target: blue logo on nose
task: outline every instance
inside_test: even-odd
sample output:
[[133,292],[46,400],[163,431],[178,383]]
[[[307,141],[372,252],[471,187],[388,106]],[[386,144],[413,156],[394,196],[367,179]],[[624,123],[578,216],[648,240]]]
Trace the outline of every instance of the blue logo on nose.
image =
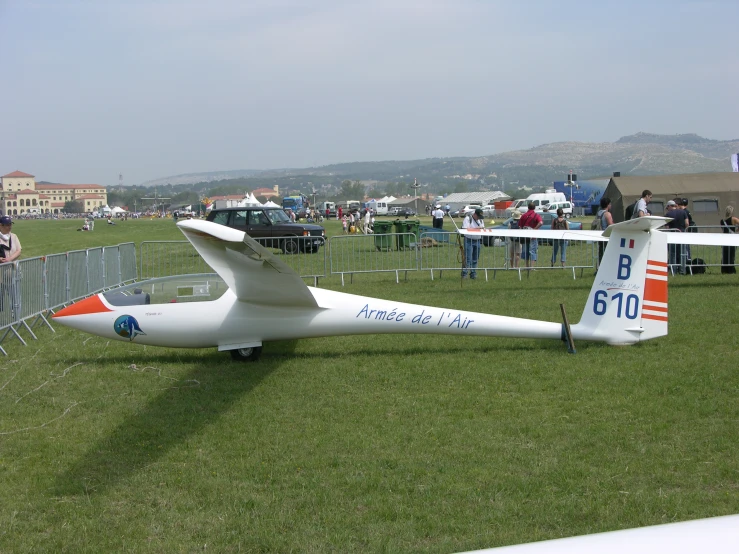
[[123,315],[116,319],[114,323],[114,330],[119,336],[130,339],[128,340],[132,342],[137,335],[147,335],[141,329],[137,321],[133,316],[127,315]]

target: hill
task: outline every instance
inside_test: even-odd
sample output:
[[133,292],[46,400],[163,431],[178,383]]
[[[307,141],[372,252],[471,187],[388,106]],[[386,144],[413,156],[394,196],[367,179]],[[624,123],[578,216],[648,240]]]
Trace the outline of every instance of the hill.
[[565,177],[571,168],[581,179],[611,176],[613,171],[619,171],[624,175],[644,175],[730,171],[730,155],[739,151],[739,139],[726,141],[708,139],[695,134],[661,135],[641,132],[620,138],[614,142],[590,143],[569,141],[545,144],[528,149],[506,152],[480,157],[460,157],[342,163],[310,168],[263,170],[236,170],[179,175],[150,181],[144,185],[169,184],[197,185],[199,189],[216,187],[220,190],[232,187],[253,188],[278,184],[282,189],[299,190],[305,193],[317,188],[327,193],[346,180],[361,181],[365,184],[402,183],[412,183],[415,178],[428,186],[428,191],[451,191],[464,182],[469,190],[506,189],[515,184],[519,186],[542,186]]

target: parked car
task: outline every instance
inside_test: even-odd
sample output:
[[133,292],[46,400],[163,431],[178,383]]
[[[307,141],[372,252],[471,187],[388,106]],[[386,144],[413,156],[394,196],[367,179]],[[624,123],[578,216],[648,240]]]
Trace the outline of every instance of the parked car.
[[563,202],[556,202],[543,206],[537,207],[536,211],[542,214],[546,208],[547,213],[548,212],[556,213],[557,209],[562,208],[563,210],[564,217],[568,219],[573,216],[573,208],[572,204],[568,200]]
[[[325,229],[320,225],[297,222],[293,223],[282,208],[268,208],[260,206],[240,207],[213,209],[208,216],[206,220],[246,232],[252,238],[259,239],[260,243],[269,248],[279,248],[286,254],[295,254],[301,251],[315,253],[325,241]],[[263,240],[273,238],[275,240]]]
[[473,211],[478,208],[482,208],[482,206],[477,204],[472,204],[451,212],[451,216],[454,217],[462,218],[468,213]]
[[409,216],[416,215],[416,211],[414,209],[407,207],[403,207],[393,206],[388,209],[387,216]]

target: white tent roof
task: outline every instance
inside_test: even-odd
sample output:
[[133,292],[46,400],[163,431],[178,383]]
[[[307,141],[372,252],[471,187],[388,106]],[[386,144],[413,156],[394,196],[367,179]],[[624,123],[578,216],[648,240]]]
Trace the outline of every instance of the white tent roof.
[[117,206],[113,208],[112,208],[111,212],[116,214],[120,213],[124,213],[127,211],[122,208]]
[[256,198],[253,194],[254,193],[249,193],[244,199],[244,205],[247,206],[260,206],[262,205]]
[[264,207],[276,208],[275,207],[279,208],[280,206],[272,201],[270,200],[263,204]]

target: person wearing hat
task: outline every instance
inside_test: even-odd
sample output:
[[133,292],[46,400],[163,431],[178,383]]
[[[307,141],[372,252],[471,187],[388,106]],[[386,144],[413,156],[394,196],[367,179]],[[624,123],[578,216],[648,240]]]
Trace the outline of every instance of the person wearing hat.
[[12,224],[12,219],[7,215],[0,216],[0,264],[14,261],[21,256],[21,245],[17,236],[11,232]]
[[441,205],[437,205],[432,213],[433,221],[433,227],[439,229],[443,229],[443,224],[444,212],[441,208]]
[[[677,203],[673,200],[667,201],[665,217],[672,218],[671,222],[668,222],[667,227],[672,230],[678,232],[686,232],[688,225],[688,217],[684,209],[679,209]],[[685,274],[686,270],[686,261],[684,255],[684,245],[678,244],[670,244],[668,247],[668,263],[672,266],[679,266],[679,274]]]
[[[518,268],[520,265],[521,253],[522,249],[521,242],[519,238],[512,237],[508,239],[508,246],[510,265],[511,268]],[[512,210],[512,218],[508,225],[508,229],[518,229],[518,222],[521,217],[521,212],[518,210]]]
[[[476,273],[481,245],[482,234],[466,235],[464,237],[464,265],[462,269],[461,275],[463,279],[469,274],[470,279],[476,279]],[[484,229],[483,212],[482,208],[476,208],[475,210],[467,214],[464,219],[462,225],[462,229]]]

